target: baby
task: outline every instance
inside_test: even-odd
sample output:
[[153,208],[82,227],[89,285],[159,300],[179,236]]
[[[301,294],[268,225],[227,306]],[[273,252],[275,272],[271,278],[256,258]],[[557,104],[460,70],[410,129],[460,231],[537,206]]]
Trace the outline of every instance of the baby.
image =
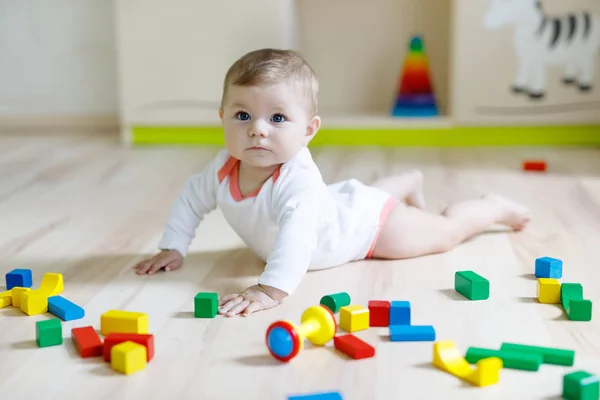
[[219,313],[228,316],[247,315],[274,307],[297,289],[307,271],[328,268],[363,259],[403,259],[447,251],[496,223],[501,223],[515,230],[522,230],[531,218],[526,207],[494,194],[452,205],[438,215],[425,211],[421,173],[415,170],[378,180],[371,187],[353,179],[326,185],[307,146],[320,129],[321,121],[317,113],[318,82],[314,71],[295,51],[263,49],[245,54],[231,66],[226,75],[219,115],[223,124],[226,147],[199,173],[189,178],[170,212],[157,255],[135,265],[136,274],[154,274],[160,270],[170,271],[180,268],[198,226],[206,214],[219,207],[227,221],[248,246],[267,263],[256,284],[241,292],[222,297],[219,301]]

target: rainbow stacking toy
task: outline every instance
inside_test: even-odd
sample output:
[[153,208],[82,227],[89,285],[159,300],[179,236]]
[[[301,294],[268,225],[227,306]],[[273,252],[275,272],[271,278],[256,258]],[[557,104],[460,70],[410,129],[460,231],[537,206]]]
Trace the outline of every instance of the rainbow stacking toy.
[[430,117],[438,115],[438,110],[430,79],[430,74],[428,61],[424,51],[422,38],[419,36],[412,36],[410,43],[410,50],[404,63],[399,89],[399,93],[397,97],[392,111],[392,115],[398,117]]

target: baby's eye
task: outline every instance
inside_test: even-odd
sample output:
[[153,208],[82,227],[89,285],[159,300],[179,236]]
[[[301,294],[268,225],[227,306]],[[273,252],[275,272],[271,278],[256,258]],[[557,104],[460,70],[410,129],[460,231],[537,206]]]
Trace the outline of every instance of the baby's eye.
[[240,120],[245,121],[250,120],[250,115],[248,113],[241,111],[236,114],[236,118]]
[[272,116],[272,121],[276,123],[281,123],[285,121],[285,117],[283,115],[279,114],[276,114]]

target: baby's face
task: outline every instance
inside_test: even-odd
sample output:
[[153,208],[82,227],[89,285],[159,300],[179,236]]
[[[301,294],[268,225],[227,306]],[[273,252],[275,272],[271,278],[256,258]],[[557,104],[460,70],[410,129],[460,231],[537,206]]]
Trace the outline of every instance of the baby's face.
[[301,148],[306,145],[319,128],[320,121],[318,117],[310,118],[308,111],[308,101],[300,88],[288,81],[270,85],[244,86],[230,85],[227,94],[223,109],[220,113],[224,129],[226,146],[232,156],[255,167],[270,167],[284,163],[294,157]]

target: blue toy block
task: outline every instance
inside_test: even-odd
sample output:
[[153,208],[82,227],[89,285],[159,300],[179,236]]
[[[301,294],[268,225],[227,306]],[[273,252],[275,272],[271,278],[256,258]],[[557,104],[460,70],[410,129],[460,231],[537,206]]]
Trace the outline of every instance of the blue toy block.
[[52,296],[48,298],[48,311],[58,317],[65,321],[69,321],[79,319],[84,317],[85,313],[84,309],[61,296]]
[[411,325],[411,309],[409,301],[391,301],[390,312],[389,325]]
[[436,336],[434,326],[422,326],[400,325],[390,326],[390,337],[391,341],[435,341]]
[[288,396],[288,400],[343,400],[342,395],[338,392],[322,392],[320,393],[306,394],[302,395],[298,395]]
[[549,257],[542,257],[535,260],[535,276],[538,278],[547,278],[560,279],[562,276],[562,260],[557,259]]
[[14,287],[19,287],[28,288],[32,287],[32,271],[29,269],[15,269],[6,274],[6,290],[10,290]]

